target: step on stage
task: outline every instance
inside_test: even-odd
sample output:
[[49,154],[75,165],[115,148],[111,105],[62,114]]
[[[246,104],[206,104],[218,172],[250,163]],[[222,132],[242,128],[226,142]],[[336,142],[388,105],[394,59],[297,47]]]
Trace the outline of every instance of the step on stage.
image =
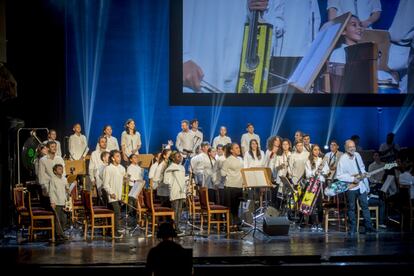
[[[328,233],[311,232],[307,229],[298,229],[292,225],[288,236],[276,236],[268,237],[258,232],[254,236],[248,235],[242,239],[243,233],[231,234],[229,239],[222,235],[212,235],[208,237],[200,235],[184,236],[175,239],[185,248],[192,248],[194,269],[195,275],[212,275],[216,273],[225,273],[229,275],[257,275],[261,273],[278,271],[302,271],[346,273],[351,273],[373,269],[393,273],[407,269],[414,271],[414,235],[410,233],[403,233],[396,230],[383,230],[374,234],[360,234],[353,238],[348,238],[344,232],[333,231]],[[60,243],[51,243],[47,241],[41,241],[29,242],[20,236],[17,243],[15,235],[6,235],[1,241],[0,251],[2,263],[14,267],[19,271],[39,272],[43,275],[52,275],[64,271],[72,273],[79,270],[86,271],[91,270],[106,273],[120,271],[143,272],[148,251],[158,243],[157,239],[144,238],[142,231],[137,231],[130,237],[115,240],[105,239],[98,235],[94,240],[83,241],[81,229],[72,231],[72,241]]]

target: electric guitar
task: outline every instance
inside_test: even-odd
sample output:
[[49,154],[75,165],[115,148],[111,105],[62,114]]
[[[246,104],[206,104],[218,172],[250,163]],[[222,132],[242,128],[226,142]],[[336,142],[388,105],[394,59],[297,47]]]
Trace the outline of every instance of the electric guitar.
[[[324,192],[326,196],[334,196],[347,191],[349,189],[351,189],[356,187],[360,184],[349,183],[351,182],[340,181],[336,181],[332,183],[331,184],[331,185],[325,188]],[[396,162],[392,162],[394,163],[388,163],[384,165],[384,167],[374,170],[374,171],[361,174],[356,174],[352,176],[355,177],[360,181],[371,176],[381,172],[385,170],[391,169],[398,166]]]

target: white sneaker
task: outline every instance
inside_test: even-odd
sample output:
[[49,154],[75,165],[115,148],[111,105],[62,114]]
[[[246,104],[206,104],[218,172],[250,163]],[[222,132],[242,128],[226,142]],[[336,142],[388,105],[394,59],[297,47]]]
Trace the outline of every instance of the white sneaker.
[[377,225],[381,228],[385,229],[388,227],[384,224]]
[[317,226],[316,225],[312,225],[311,228],[312,233],[313,232],[317,231]]

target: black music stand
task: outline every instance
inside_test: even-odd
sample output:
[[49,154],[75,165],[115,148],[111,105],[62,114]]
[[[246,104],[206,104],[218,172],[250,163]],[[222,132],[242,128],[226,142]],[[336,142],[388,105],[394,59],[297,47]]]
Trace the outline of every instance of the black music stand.
[[[260,188],[272,188],[272,174],[270,168],[248,168],[246,169],[242,169],[241,171],[245,188],[253,188],[251,189]],[[248,235],[249,233],[253,232],[253,237],[255,237],[256,230],[267,236],[267,234],[257,227],[257,221],[259,218],[264,216],[267,206],[261,206],[252,213],[253,218],[253,225],[248,223],[243,220],[241,225],[246,225],[251,228],[243,235],[242,239]],[[253,204],[255,204],[255,194],[253,191]]]

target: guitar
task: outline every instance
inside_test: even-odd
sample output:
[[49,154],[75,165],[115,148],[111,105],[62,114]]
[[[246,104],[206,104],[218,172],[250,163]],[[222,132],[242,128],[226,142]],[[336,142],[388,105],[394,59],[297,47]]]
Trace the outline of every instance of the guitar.
[[[331,184],[331,185],[325,188],[324,192],[326,196],[334,196],[347,191],[349,189],[351,189],[358,186],[360,184],[354,184],[349,182],[341,181],[336,181],[332,183]],[[374,171],[361,174],[357,174],[353,175],[355,177],[360,181],[371,176],[381,172],[385,170],[391,169],[398,166],[396,162],[392,162],[394,163],[388,163],[384,165],[384,167],[374,170]]]

